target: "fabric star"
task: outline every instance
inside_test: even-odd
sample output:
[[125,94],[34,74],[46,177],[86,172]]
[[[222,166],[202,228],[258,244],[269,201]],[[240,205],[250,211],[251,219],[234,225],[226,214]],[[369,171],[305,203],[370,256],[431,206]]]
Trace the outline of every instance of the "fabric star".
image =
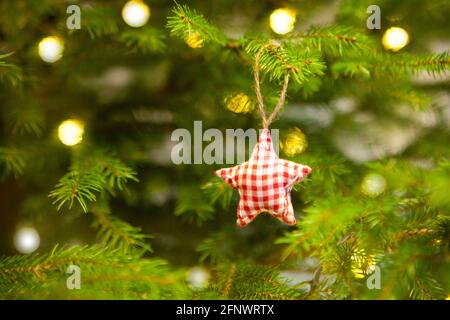
[[296,224],[290,193],[293,186],[301,181],[311,172],[311,168],[307,166],[278,158],[274,151],[269,129],[263,129],[263,130],[249,160],[235,167],[219,169],[214,173],[233,188],[238,190],[240,195],[240,200],[237,211],[237,223],[240,227],[244,227],[251,223],[256,216],[262,212],[267,212],[273,216],[289,225]]

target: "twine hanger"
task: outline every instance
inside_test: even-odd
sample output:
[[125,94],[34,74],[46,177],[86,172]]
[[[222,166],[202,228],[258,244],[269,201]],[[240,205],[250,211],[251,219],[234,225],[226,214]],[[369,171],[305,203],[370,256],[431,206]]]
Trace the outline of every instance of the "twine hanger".
[[265,109],[263,98],[260,87],[259,66],[260,60],[263,50],[267,48],[270,45],[265,45],[258,51],[255,57],[254,72],[255,89],[257,98],[259,111],[262,121],[262,125],[264,129],[268,129],[270,125],[281,109],[284,104],[289,82],[290,74],[289,70],[286,70],[282,87],[278,101],[274,109],[268,118],[266,118]]

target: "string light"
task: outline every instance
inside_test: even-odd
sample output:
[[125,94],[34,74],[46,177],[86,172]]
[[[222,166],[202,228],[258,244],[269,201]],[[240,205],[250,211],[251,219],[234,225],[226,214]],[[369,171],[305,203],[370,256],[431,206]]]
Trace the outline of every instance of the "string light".
[[371,197],[376,197],[383,193],[385,191],[387,183],[386,184],[386,180],[382,175],[375,173],[371,173],[367,175],[366,175],[363,180],[361,184],[361,191],[362,193]]
[[364,249],[361,249],[354,252],[354,253],[351,257],[351,270],[353,274],[356,278],[364,278],[366,275],[369,268],[375,265],[375,255],[371,254],[367,255]]
[[287,156],[294,156],[300,154],[306,150],[308,143],[305,135],[300,129],[295,127],[288,132],[285,137],[281,142],[281,147],[284,152]]
[[69,146],[73,146],[81,142],[83,137],[84,131],[84,125],[80,121],[72,119],[63,121],[58,128],[58,136],[61,142],[65,145]]
[[187,281],[193,289],[200,289],[204,288],[208,285],[210,277],[210,274],[208,270],[203,267],[199,266],[195,266],[188,271],[187,276]]
[[293,30],[296,19],[296,11],[292,9],[286,8],[281,8],[273,11],[270,16],[270,26],[275,33],[284,35],[288,33]]
[[54,36],[50,36],[43,39],[39,42],[38,49],[38,53],[42,60],[48,63],[53,63],[57,61],[62,58],[64,48],[64,44],[62,40],[58,37]]
[[21,253],[28,254],[33,252],[39,247],[40,243],[40,238],[38,232],[34,228],[30,227],[23,227],[17,231],[14,237],[14,244],[17,250]]
[[200,48],[204,46],[204,41],[200,34],[196,32],[192,32],[194,33],[191,33],[184,39],[187,45],[192,48],[197,49],[195,48]]
[[144,2],[136,0],[132,0],[127,2],[124,6],[122,10],[122,16],[124,20],[129,26],[137,28],[142,26],[146,24],[150,17],[150,9]]
[[250,99],[246,94],[242,93],[238,93],[226,97],[224,100],[227,109],[235,113],[242,113],[244,114],[249,112],[254,109],[254,105]]
[[382,43],[385,49],[390,50],[395,52],[400,50],[404,47],[409,43],[409,36],[407,32],[403,29],[399,27],[391,27],[385,32],[382,38]]

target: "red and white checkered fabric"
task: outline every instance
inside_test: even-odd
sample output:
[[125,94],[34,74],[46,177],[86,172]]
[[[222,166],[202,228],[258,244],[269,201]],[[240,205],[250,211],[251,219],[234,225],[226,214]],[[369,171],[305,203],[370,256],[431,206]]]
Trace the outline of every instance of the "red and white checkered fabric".
[[290,193],[293,186],[303,180],[311,171],[310,167],[285,160],[279,158],[274,151],[269,129],[264,129],[262,132],[249,160],[241,164],[234,167],[217,170],[215,174],[221,178],[231,186],[239,191],[240,197],[237,213],[237,224],[241,227],[247,226],[260,212],[267,212],[289,225],[294,225],[296,221],[291,201]]

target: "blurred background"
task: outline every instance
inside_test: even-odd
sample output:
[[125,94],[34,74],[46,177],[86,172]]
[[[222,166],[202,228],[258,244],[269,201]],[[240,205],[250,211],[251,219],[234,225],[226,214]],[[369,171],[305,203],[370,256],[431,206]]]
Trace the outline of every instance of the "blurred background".
[[[0,256],[48,252],[57,244],[86,245],[98,242],[94,203],[107,204],[110,214],[152,236],[153,255],[166,259],[174,266],[194,268],[189,281],[204,277],[200,267],[220,261],[245,259],[262,264],[281,265],[283,275],[298,282],[310,279],[326,252],[310,252],[310,246],[331,248],[356,236],[359,247],[387,254],[395,248],[399,232],[419,234],[438,220],[448,217],[450,99],[448,62],[450,1],[265,1],[179,1],[197,13],[173,11],[176,3],[169,1],[122,1],[2,0],[0,4],[0,245]],[[214,170],[231,165],[173,164],[171,133],[179,127],[193,132],[194,120],[201,120],[204,129],[260,128],[253,88],[252,61],[254,54],[247,38],[292,42],[299,47],[296,52],[317,52],[321,72],[313,72],[303,81],[291,81],[285,108],[271,127],[280,129],[281,157],[312,166],[312,177],[293,192],[293,200],[298,219],[316,225],[325,235],[321,238],[296,242],[292,238],[308,229],[302,226],[288,227],[265,215],[259,216],[248,228],[238,229],[235,224],[238,195],[218,184],[213,175]],[[87,210],[76,199],[69,209],[70,195],[58,211],[58,183],[74,166],[88,158],[92,165],[106,161],[113,164],[111,176],[125,175],[123,188],[107,187],[96,193],[97,202],[86,200]],[[448,295],[448,232],[432,236],[438,243],[436,255],[444,258],[444,262],[431,270],[440,286],[439,297]],[[263,89],[268,106],[275,105],[280,79],[271,81],[270,68],[265,68]],[[380,7],[380,29],[367,29],[370,4]],[[378,214],[384,210],[389,225],[373,229],[366,212]],[[411,209],[421,217],[416,223],[403,219]],[[80,29],[69,29],[77,24],[76,7],[67,12],[70,4],[80,8]],[[316,39],[314,28],[334,26]],[[364,216],[368,225],[353,226],[357,215]],[[183,17],[192,18],[190,14],[206,17],[183,25]],[[296,44],[296,37],[311,42]],[[359,34],[366,40],[359,48]],[[382,202],[384,209],[374,208]],[[412,297],[407,293],[395,297]]]

